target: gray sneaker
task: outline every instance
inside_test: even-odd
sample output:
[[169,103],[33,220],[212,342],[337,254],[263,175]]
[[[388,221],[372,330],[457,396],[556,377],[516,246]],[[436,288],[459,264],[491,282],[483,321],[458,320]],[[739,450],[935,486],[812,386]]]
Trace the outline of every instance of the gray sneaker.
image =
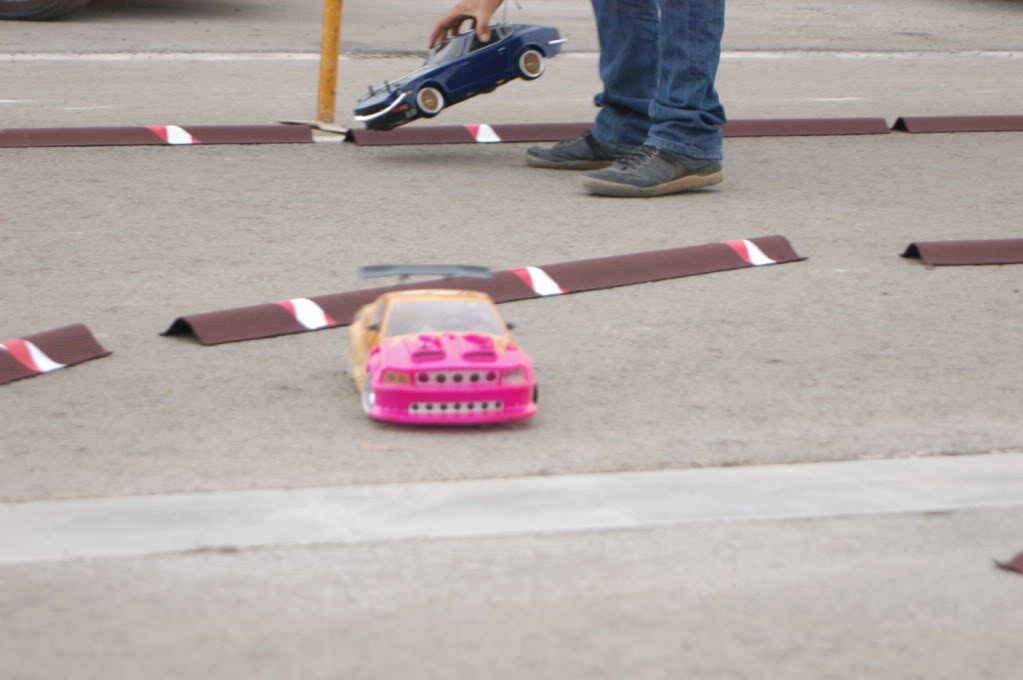
[[587,130],[581,135],[559,142],[552,146],[532,146],[526,150],[526,161],[529,166],[543,168],[579,170],[586,170],[609,167],[617,157],[625,153],[626,149],[613,147],[601,143]]
[[610,168],[586,173],[582,177],[583,187],[591,193],[610,196],[629,197],[650,197],[697,189],[717,184],[723,180],[722,161],[700,159],[678,154],[656,147],[644,145],[634,152],[620,158]]

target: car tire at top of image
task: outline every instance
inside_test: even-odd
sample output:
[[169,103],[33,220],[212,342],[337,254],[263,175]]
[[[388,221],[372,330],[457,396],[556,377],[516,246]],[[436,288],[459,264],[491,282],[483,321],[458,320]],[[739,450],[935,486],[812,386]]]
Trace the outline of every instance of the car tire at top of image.
[[91,0],[0,0],[0,19],[27,20],[49,20],[63,16],[83,7],[88,4]]

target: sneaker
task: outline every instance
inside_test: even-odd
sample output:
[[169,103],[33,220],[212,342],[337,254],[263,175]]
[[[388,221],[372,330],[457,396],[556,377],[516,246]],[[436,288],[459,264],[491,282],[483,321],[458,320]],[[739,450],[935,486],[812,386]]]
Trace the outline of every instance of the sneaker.
[[722,162],[718,160],[699,159],[671,152],[657,147],[645,145],[634,152],[620,158],[610,168],[587,173],[582,176],[583,188],[594,194],[625,197],[650,197],[697,189],[717,184],[723,180]]
[[608,167],[625,152],[625,148],[616,148],[601,143],[587,130],[582,134],[548,147],[536,146],[529,147],[526,152],[526,161],[529,166],[543,168],[579,170],[587,170]]

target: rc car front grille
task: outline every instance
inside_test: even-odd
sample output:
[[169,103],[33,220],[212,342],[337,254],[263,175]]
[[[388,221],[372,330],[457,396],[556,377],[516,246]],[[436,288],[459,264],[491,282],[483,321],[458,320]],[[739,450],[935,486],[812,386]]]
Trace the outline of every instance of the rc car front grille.
[[489,401],[449,402],[414,402],[409,405],[409,413],[417,415],[432,415],[437,416],[494,412],[504,410],[504,402],[499,400]]
[[497,384],[499,377],[499,372],[495,370],[483,371],[417,371],[414,375],[415,384],[437,386],[469,386],[474,385]]

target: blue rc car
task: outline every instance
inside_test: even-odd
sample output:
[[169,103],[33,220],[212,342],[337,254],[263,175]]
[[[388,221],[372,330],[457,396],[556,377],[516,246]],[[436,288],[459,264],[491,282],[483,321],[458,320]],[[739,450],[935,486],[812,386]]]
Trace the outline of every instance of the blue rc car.
[[368,129],[387,130],[419,118],[436,116],[445,108],[476,95],[493,91],[496,87],[518,77],[528,80],[539,78],[544,72],[546,59],[556,55],[564,41],[555,27],[526,24],[497,24],[492,26],[490,41],[481,41],[475,30],[469,30],[436,45],[427,57],[422,67],[400,79],[370,91],[360,99],[355,109],[355,121],[364,123]]

